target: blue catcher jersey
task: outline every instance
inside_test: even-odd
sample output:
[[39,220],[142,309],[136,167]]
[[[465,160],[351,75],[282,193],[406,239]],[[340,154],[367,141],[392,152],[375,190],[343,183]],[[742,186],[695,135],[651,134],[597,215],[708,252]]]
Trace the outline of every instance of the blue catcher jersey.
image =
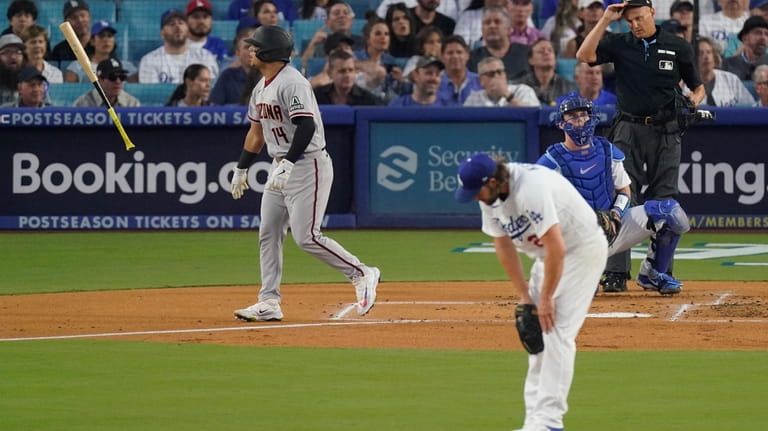
[[536,163],[555,169],[559,169],[562,175],[572,183],[593,209],[607,210],[611,207],[614,197],[614,184],[612,176],[612,162],[613,158],[623,159],[623,154],[606,139],[600,136],[593,136],[592,145],[587,148],[573,151],[567,149],[563,143],[551,144]]

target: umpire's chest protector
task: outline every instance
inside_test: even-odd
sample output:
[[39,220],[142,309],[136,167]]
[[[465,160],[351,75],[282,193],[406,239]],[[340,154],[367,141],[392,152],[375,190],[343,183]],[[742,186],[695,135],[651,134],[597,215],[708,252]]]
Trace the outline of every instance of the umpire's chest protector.
[[608,209],[612,205],[614,192],[612,172],[612,166],[611,143],[596,135],[593,139],[593,145],[583,150],[571,151],[559,144],[548,147],[547,152],[560,167],[561,174],[573,184],[579,192],[588,202],[593,209]]

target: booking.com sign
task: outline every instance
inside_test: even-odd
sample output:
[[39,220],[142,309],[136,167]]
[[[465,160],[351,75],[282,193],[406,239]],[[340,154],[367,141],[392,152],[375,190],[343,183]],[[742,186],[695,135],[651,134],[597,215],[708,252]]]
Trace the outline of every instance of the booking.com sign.
[[[375,214],[471,214],[476,212],[476,207],[456,203],[452,196],[458,185],[456,174],[459,164],[468,156],[476,152],[483,152],[503,157],[511,161],[518,161],[524,158],[525,126],[521,122],[518,129],[511,123],[444,123],[437,126],[432,123],[371,123],[370,134],[371,165],[369,174],[371,187],[370,211]],[[435,139],[435,130],[440,130],[440,139]]]
[[0,114],[0,125],[11,125],[12,123],[12,118],[11,114]]

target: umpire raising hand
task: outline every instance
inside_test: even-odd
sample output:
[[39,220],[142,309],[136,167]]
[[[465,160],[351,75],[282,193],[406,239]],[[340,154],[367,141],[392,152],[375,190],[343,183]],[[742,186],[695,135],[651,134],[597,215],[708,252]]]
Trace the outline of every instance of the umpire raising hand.
[[[632,181],[632,194],[638,203],[653,199],[676,198],[681,149],[681,139],[684,125],[682,107],[684,105],[679,85],[681,78],[692,91],[690,98],[697,107],[705,97],[705,91],[695,67],[692,46],[683,39],[660,29],[655,23],[655,11],[650,0],[628,0],[622,3],[609,5],[595,28],[587,35],[576,56],[579,60],[593,65],[614,62],[616,72],[617,112],[610,138],[626,155],[624,165]],[[630,264],[629,253],[609,259],[603,284],[604,291],[625,291]],[[607,26],[622,18],[626,19],[630,31],[625,33],[606,33]],[[642,195],[641,190],[646,184],[647,188]]]

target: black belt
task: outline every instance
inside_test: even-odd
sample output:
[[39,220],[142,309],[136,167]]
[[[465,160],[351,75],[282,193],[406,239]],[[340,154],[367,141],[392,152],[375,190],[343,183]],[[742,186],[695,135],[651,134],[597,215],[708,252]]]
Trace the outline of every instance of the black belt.
[[646,125],[662,125],[674,119],[674,116],[661,114],[654,115],[648,116],[637,116],[624,112],[620,112],[620,121],[628,121],[628,122]]

